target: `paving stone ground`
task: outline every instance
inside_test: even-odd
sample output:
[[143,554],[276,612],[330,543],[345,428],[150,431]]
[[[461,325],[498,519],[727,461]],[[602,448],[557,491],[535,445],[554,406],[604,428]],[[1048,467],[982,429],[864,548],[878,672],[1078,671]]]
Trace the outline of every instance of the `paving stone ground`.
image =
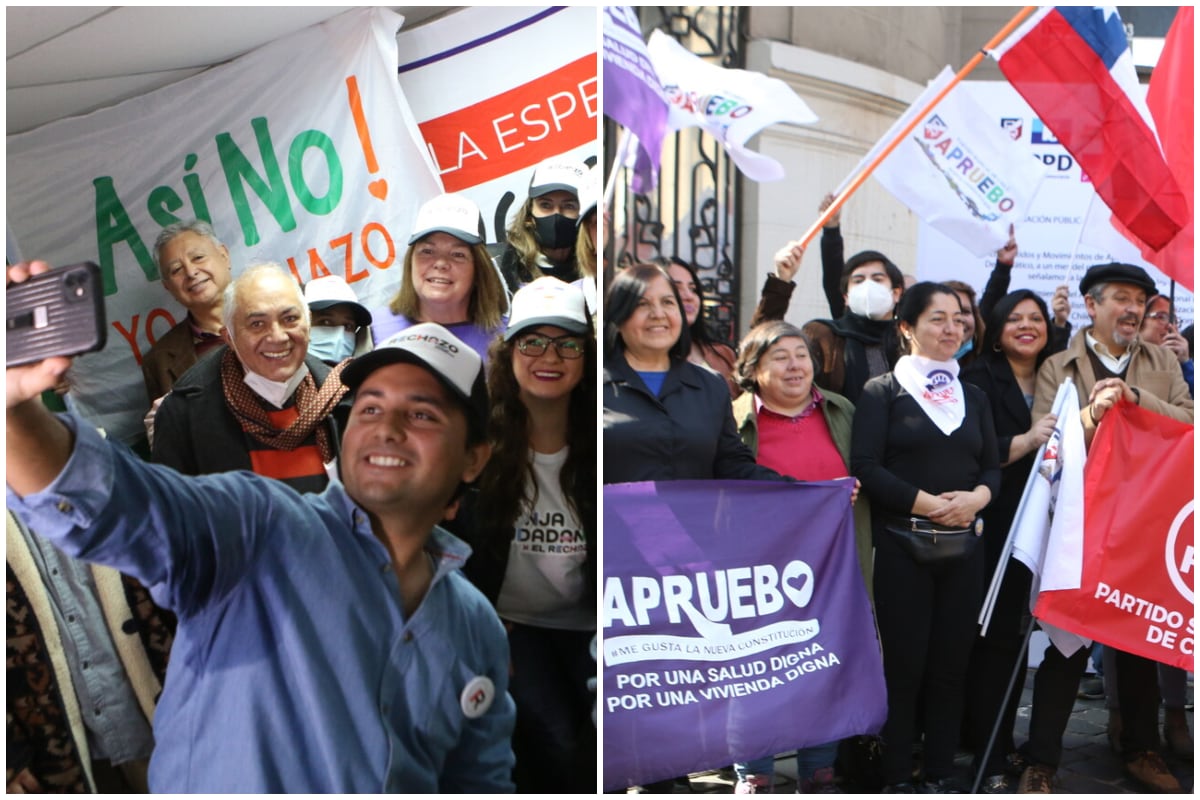
[[[1064,737],[1063,759],[1055,779],[1054,793],[1093,794],[1122,793],[1144,793],[1143,789],[1123,772],[1120,758],[1110,750],[1107,738],[1107,713],[1104,700],[1078,699]],[[687,786],[677,782],[674,793],[732,793],[735,783],[731,770],[724,769],[690,775]],[[794,793],[796,789],[795,759],[789,755],[777,758],[775,793]],[[1034,671],[1030,668],[1018,713],[1016,742],[1021,743],[1027,737]],[[1180,782],[1185,794],[1194,794],[1193,762],[1169,756],[1166,762]],[[970,755],[962,752],[956,760],[962,771],[962,778],[970,786]],[[1195,732],[1192,707],[1195,687],[1189,678],[1187,715],[1190,729]]]

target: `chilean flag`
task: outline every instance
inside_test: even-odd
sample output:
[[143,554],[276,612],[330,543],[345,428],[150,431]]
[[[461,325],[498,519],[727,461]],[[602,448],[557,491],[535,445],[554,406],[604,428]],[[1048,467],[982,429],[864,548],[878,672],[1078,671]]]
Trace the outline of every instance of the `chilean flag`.
[[1007,78],[1080,165],[1109,209],[1135,236],[1155,251],[1163,249],[1186,225],[1190,217],[1189,205],[1165,159],[1138,81],[1121,19],[1113,7],[1042,7],[991,53]]

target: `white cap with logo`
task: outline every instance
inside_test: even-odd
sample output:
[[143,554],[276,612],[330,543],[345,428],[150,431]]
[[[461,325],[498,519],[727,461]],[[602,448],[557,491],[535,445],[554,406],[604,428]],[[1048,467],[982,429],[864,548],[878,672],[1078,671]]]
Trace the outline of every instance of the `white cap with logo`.
[[485,241],[485,232],[483,219],[479,208],[475,202],[465,195],[453,193],[440,195],[424,203],[419,209],[413,232],[408,241],[409,245],[434,232],[446,233],[472,245],[480,244]]
[[513,295],[508,325],[504,337],[507,342],[523,330],[536,325],[552,325],[576,334],[583,334],[589,331],[590,326],[583,293],[580,287],[550,276],[543,276],[522,287]]

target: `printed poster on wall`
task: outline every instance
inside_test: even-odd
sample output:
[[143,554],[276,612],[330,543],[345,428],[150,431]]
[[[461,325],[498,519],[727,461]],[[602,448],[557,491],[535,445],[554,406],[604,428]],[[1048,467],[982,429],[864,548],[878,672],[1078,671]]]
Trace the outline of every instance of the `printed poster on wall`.
[[[746,481],[677,481],[604,486],[603,673],[604,789],[610,791],[879,730],[887,716],[882,662],[872,614],[855,550],[849,481],[790,483]],[[795,724],[763,724],[784,718]]]

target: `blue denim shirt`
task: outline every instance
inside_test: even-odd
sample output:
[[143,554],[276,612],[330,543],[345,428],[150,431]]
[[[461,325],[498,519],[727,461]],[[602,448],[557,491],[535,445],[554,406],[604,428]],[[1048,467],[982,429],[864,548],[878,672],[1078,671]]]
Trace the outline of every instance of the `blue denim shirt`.
[[175,611],[180,619],[166,682],[155,716],[156,749],[151,762],[150,787],[154,792],[512,792],[510,739],[516,711],[507,691],[508,651],[504,629],[487,600],[457,571],[469,553],[468,546],[436,527],[427,545],[439,565],[428,593],[410,619],[403,613],[398,581],[385,547],[374,537],[366,517],[335,480],[321,495],[300,495],[280,483],[244,472],[185,478],[168,468],[143,463],[123,447],[104,441],[93,428],[64,415],[77,440],[70,461],[50,487],[22,499],[8,489],[8,505],[34,529],[74,557],[106,564],[142,580],[158,603]]

